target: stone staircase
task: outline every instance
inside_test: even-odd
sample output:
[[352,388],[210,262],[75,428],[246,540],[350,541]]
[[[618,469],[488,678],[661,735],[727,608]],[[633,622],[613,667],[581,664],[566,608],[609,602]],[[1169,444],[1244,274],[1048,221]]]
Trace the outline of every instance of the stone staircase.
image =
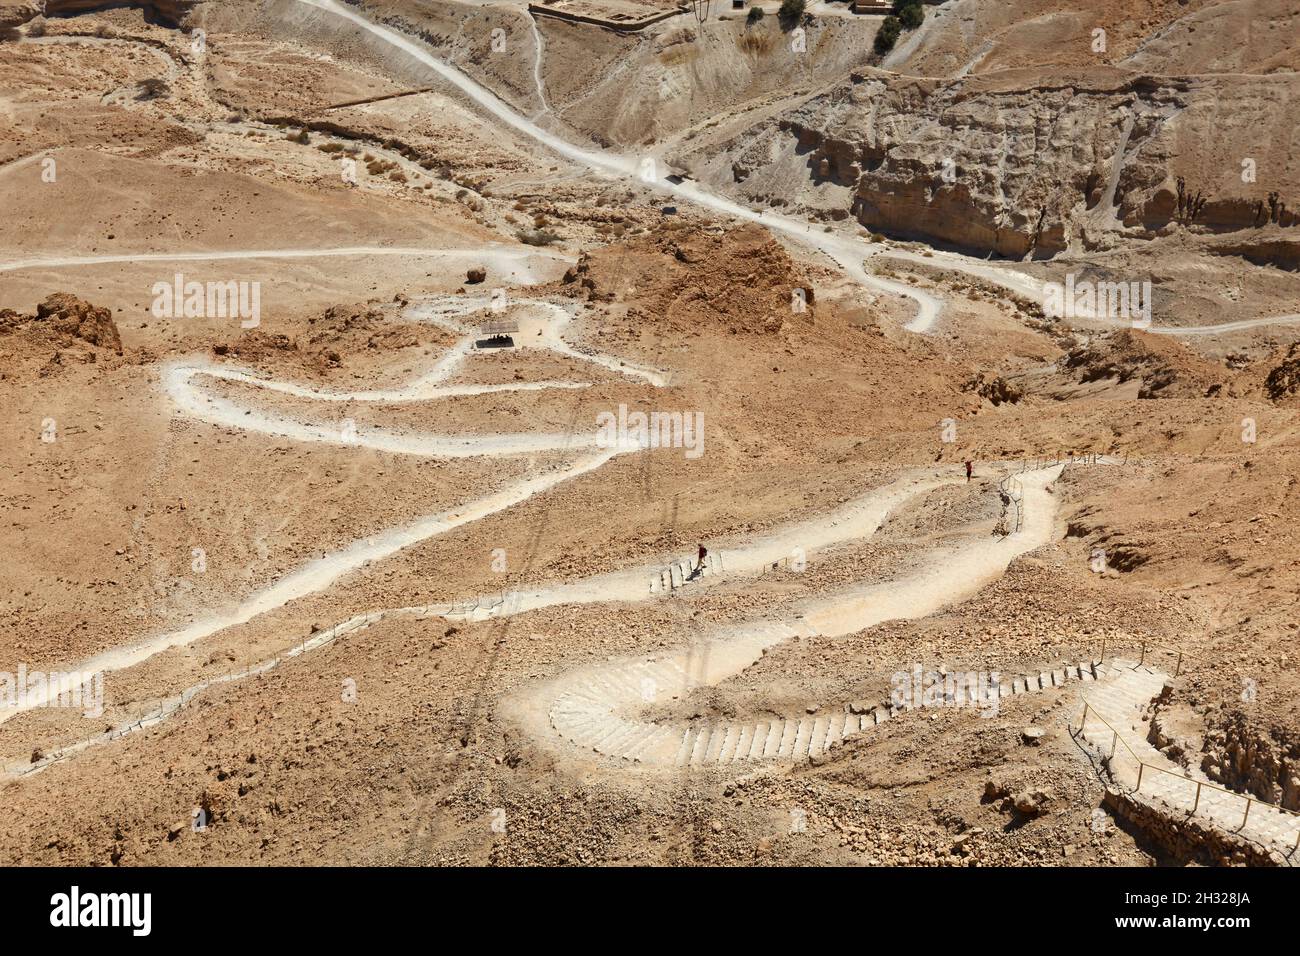
[[1114,659],[1098,669],[1098,675],[1106,677],[1083,695],[1087,708],[1082,720],[1081,735],[1105,760],[1112,780],[1136,798],[1174,817],[1196,816],[1210,820],[1224,830],[1258,842],[1291,862],[1297,858],[1297,842],[1300,838],[1300,816],[1243,794],[1227,791],[1171,760],[1148,741],[1149,722],[1142,714],[1160,694],[1168,676],[1148,666]]
[[652,573],[649,584],[649,591],[653,594],[667,593],[683,587],[687,584],[708,577],[724,573],[723,557],[717,552],[711,552],[706,555],[704,565],[699,574],[692,577],[694,563],[688,559],[675,561],[667,567]]
[[[575,745],[614,758],[647,765],[699,767],[767,760],[793,760],[818,756],[843,741],[872,730],[913,706],[910,701],[900,707],[886,702],[869,705],[850,703],[830,713],[750,721],[715,720],[703,723],[669,725],[637,720],[630,716],[666,694],[679,697],[697,686],[717,682],[698,679],[708,674],[692,674],[679,657],[658,661],[624,662],[588,670],[580,680],[555,699],[549,711],[553,730]],[[997,692],[999,698],[1044,691],[1075,684],[1093,684],[1097,679],[1095,664],[1066,666],[1000,682]],[[770,643],[786,639],[774,634]]]

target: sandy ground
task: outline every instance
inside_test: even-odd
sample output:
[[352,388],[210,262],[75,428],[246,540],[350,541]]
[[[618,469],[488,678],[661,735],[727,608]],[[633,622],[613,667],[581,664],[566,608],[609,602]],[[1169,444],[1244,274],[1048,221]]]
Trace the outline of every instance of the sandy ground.
[[[668,88],[661,113],[623,100],[605,143],[588,136],[589,117],[611,107],[607,64],[623,55],[628,75],[675,64],[674,22],[636,40],[498,12],[525,55],[499,64],[475,52],[493,8],[449,3],[370,3],[336,23],[325,2],[198,5],[208,48],[127,8],[50,21],[25,39],[0,41],[0,197],[0,356],[7,540],[21,559],[4,565],[0,671],[85,669],[102,673],[103,709],[0,705],[0,858],[9,863],[170,863],[1146,865],[1190,860],[1101,810],[1105,781],[1065,728],[1080,699],[1073,687],[1008,699],[990,716],[955,706],[925,709],[803,759],[692,766],[629,761],[560,732],[550,708],[590,677],[641,659],[711,660],[706,679],[651,698],[620,698],[620,720],[668,729],[810,717],[887,697],[895,675],[912,667],[1020,675],[1145,647],[1179,677],[1150,734],[1189,773],[1300,810],[1296,656],[1295,455],[1300,365],[1286,324],[1181,336],[1045,318],[1032,299],[1057,265],[1110,267],[1148,250],[1075,251],[1055,265],[990,263],[740,204],[698,182],[638,181],[639,153],[697,123]],[[1295,312],[1293,275],[1169,239],[1158,312],[1184,328]],[[158,314],[155,284],[185,281],[259,283],[261,317]],[[643,411],[703,423],[698,443],[603,442],[601,422]],[[784,108],[772,85],[735,74],[709,88],[709,107],[734,118]],[[939,19],[900,58],[934,72],[956,70],[956,36]],[[705,544],[722,568],[667,591],[649,581]],[[839,30],[808,91],[848,69],[855,20],[824,17]],[[1020,472],[1028,525],[1006,537],[1005,476]],[[853,509],[914,478],[927,484],[878,512]],[[422,57],[459,66],[459,87],[381,34],[418,46]],[[986,794],[1047,792],[1030,814]],[[1000,27],[976,73],[1008,56]],[[482,347],[493,322],[507,326],[511,347]],[[1171,10],[1153,2],[1144,30],[1164,30]],[[715,43],[736,23],[700,27]],[[1095,453],[1106,463],[1051,464]]]

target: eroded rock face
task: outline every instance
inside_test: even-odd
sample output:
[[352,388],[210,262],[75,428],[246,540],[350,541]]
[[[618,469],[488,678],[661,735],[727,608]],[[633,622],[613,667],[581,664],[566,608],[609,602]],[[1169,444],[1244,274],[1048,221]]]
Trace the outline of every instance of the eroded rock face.
[[44,0],[0,0],[0,40],[13,38],[18,35],[17,27],[42,14]]
[[1232,140],[1260,144],[1287,141],[1286,126],[1300,104],[1300,75],[1149,78],[1106,67],[1046,78],[1038,72],[1013,70],[953,80],[923,79],[866,71],[784,113],[751,127],[724,145],[724,160],[683,157],[700,175],[736,190],[751,202],[802,209],[832,220],[850,214],[869,229],[1013,257],[1050,256],[1077,242],[1094,245],[1102,233],[1123,232],[1147,239],[1179,226],[1211,232],[1281,227],[1285,231],[1300,222],[1289,208],[1300,208],[1300,187],[1283,156],[1253,157],[1256,169],[1280,160],[1269,176],[1243,181],[1242,157],[1224,151]]
[[0,0],[0,39],[11,36],[18,27],[39,16],[68,16],[121,6],[133,6],[144,9],[145,14],[169,26],[179,26],[198,0]]
[[1222,372],[1175,340],[1135,330],[1122,330],[1100,334],[1070,350],[1060,361],[1060,367],[1082,382],[1112,379],[1122,383],[1134,378],[1141,379],[1138,399],[1200,397],[1222,386]]
[[1263,800],[1294,810],[1300,810],[1300,744],[1294,733],[1277,728],[1265,729],[1239,711],[1233,710],[1225,714],[1218,727],[1205,734],[1202,769],[1210,779],[1218,781],[1236,790],[1251,793]]
[[120,335],[109,309],[95,306],[69,293],[54,293],[37,306],[37,320],[50,322],[55,330],[72,336],[100,347],[111,348],[118,354],[122,354]]
[[993,376],[983,373],[979,373],[964,385],[963,389],[967,391],[973,391],[996,406],[1006,403],[1018,403],[1023,397],[1023,391],[1000,376]]
[[717,233],[692,224],[664,222],[651,232],[580,256],[577,263],[567,271],[563,282],[571,287],[570,294],[598,302],[614,302],[635,286],[638,304],[629,310],[629,316],[642,316],[662,329],[693,331],[704,326],[722,327],[733,334],[776,334],[789,325],[813,325],[816,307],[810,279],[766,229],[752,223]]
[[1278,401],[1293,395],[1300,390],[1300,343],[1293,343],[1288,349],[1286,356],[1277,366],[1270,370],[1265,382],[1265,388],[1268,395],[1273,401]]

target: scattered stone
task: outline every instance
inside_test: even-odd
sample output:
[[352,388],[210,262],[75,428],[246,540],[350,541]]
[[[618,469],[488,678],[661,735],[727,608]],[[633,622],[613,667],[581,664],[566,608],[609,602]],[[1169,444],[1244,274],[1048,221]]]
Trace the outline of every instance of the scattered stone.
[[1018,813],[1030,817],[1037,817],[1045,812],[1055,798],[1051,791],[1040,788],[1030,788],[1015,795],[1012,799],[1012,804]]

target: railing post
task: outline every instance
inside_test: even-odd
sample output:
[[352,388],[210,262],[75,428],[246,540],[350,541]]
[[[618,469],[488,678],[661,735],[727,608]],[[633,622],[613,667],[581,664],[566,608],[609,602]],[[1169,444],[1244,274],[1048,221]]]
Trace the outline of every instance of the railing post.
[[1085,698],[1080,727],[1080,733],[1084,732],[1088,710],[1088,702]]
[[1113,762],[1117,748],[1117,742],[1118,736],[1117,731],[1113,731],[1112,752],[1110,758]]
[[1251,798],[1247,797],[1246,809],[1240,829],[1244,829],[1247,822],[1251,805]]
[[1135,793],[1140,791],[1143,773],[1145,766],[1145,762],[1139,762],[1139,771]]
[[1141,644],[1141,657],[1139,663],[1139,667],[1143,664],[1145,660],[1146,643],[1144,640]]
[[1101,657],[1099,663],[1104,663],[1105,657],[1106,642],[1106,638],[1103,637],[1101,649]]
[[1182,652],[1179,652],[1178,657],[1176,668],[1175,677],[1179,676],[1181,668],[1182,656],[1183,658]]

